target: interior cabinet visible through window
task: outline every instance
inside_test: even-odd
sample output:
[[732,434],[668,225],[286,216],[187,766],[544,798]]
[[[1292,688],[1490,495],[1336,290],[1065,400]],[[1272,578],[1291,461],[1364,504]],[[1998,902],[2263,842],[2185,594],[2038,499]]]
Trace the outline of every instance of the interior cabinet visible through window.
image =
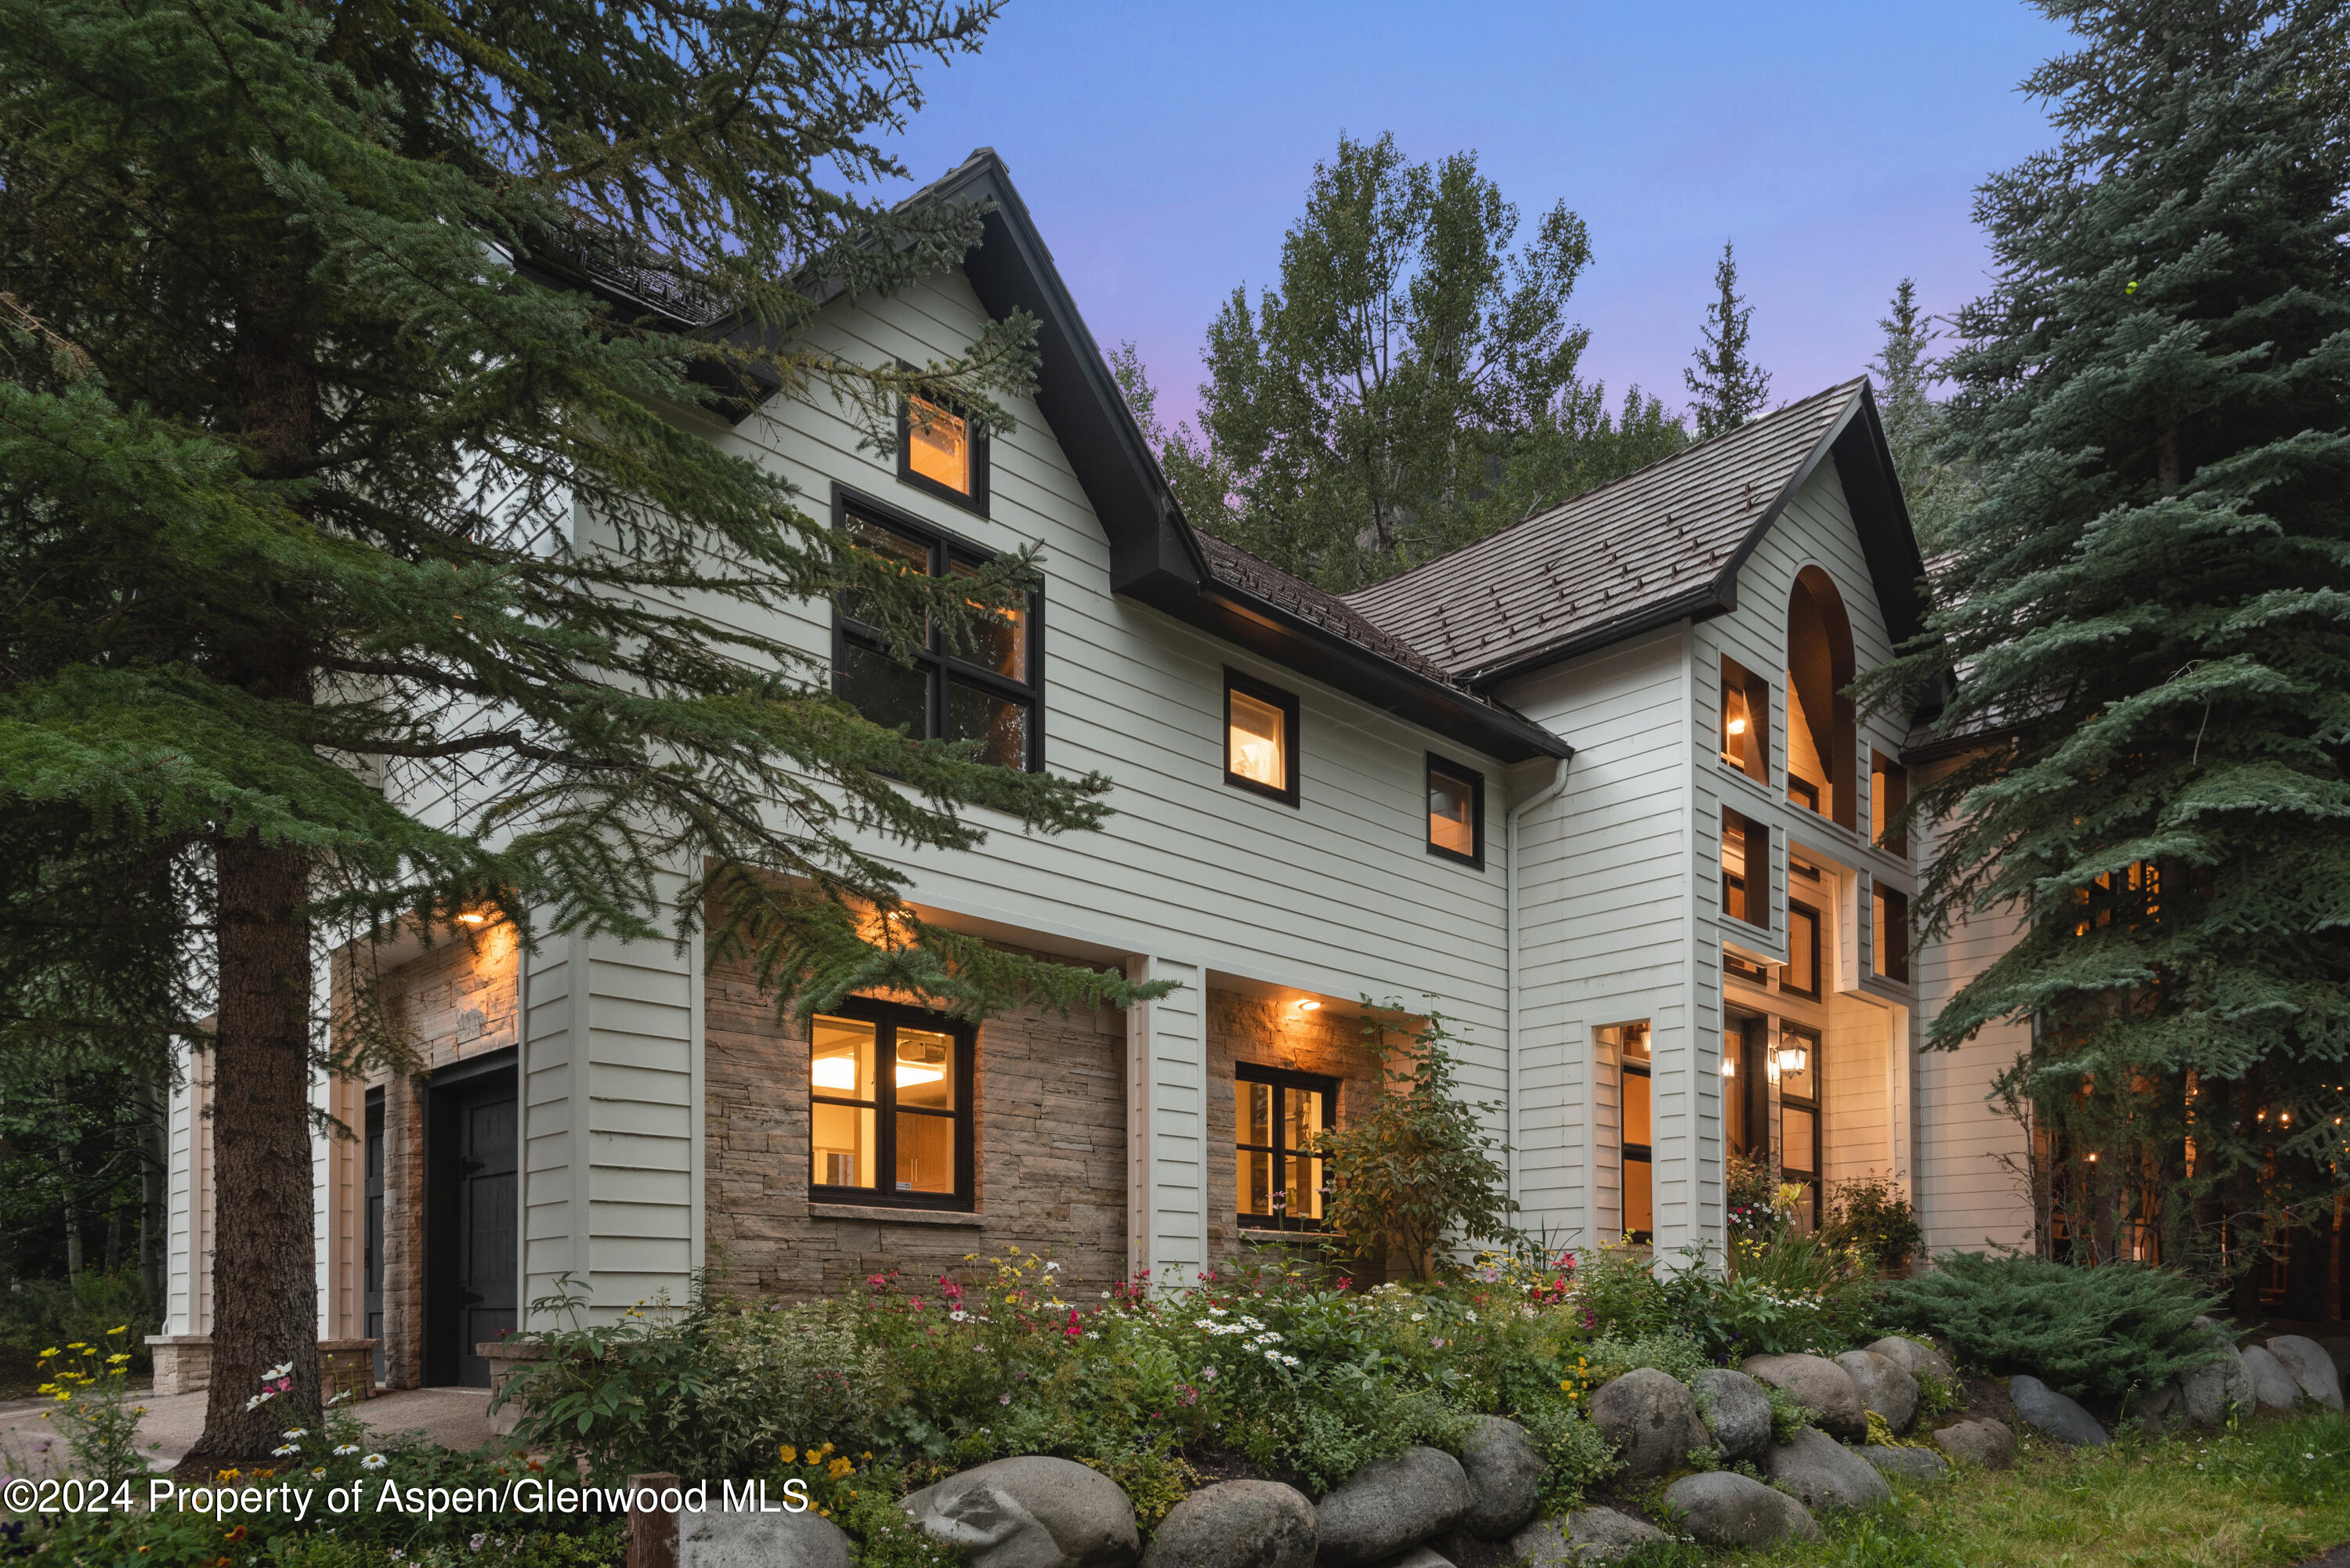
[[899,431],[899,480],[904,483],[984,515],[988,505],[988,442],[967,418],[927,399],[909,398],[901,407]]
[[1337,1086],[1334,1079],[1248,1064],[1235,1065],[1235,1137],[1238,1223],[1253,1229],[1318,1230],[1322,1221],[1325,1162],[1311,1152],[1315,1137],[1333,1125]]
[[1297,697],[1230,669],[1225,676],[1226,784],[1296,806],[1298,803],[1297,765],[1299,708]]
[[[982,761],[999,766],[1034,771],[1043,768],[1041,622],[1042,596],[1032,592],[1025,606],[985,607],[959,641],[935,624],[903,659],[895,656],[855,595],[844,595],[837,606],[834,655],[835,691],[869,720],[920,738],[977,742]],[[857,549],[910,575],[956,577],[973,576],[989,559],[987,553],[868,503],[843,497],[836,503],[836,520]]]
[[1723,809],[1721,847],[1721,909],[1725,916],[1767,930],[1771,923],[1771,859],[1768,827],[1733,810]]
[[972,1034],[969,1025],[910,1008],[856,1000],[812,1020],[809,1068],[811,1200],[961,1210],[972,1207]]
[[1721,660],[1720,754],[1724,763],[1767,785],[1770,774],[1771,742],[1770,689],[1768,683],[1725,656]]
[[1482,870],[1484,864],[1482,836],[1484,794],[1483,775],[1477,771],[1449,763],[1430,753],[1427,760],[1427,849],[1431,853],[1461,861]]
[[1636,1241],[1652,1241],[1654,1229],[1652,1062],[1648,1023],[1643,1022],[1600,1027],[1596,1032],[1597,1044],[1616,1060],[1619,1089],[1619,1133],[1622,1230]]

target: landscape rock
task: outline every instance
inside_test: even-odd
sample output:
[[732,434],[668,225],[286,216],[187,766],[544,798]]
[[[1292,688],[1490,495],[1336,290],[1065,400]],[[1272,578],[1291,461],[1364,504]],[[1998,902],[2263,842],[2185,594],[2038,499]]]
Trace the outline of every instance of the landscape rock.
[[2144,1436],[2154,1438],[2187,1424],[2190,1419],[2184,1390],[2176,1380],[2147,1394],[2137,1401],[2133,1413]]
[[1430,1546],[1420,1545],[1409,1550],[1381,1565],[1381,1568],[1456,1568],[1451,1560]]
[[1926,1449],[1902,1446],[1869,1445],[1859,1449],[1860,1456],[1882,1474],[1903,1476],[1915,1480],[1929,1481],[1939,1479],[1948,1472],[1949,1463],[1940,1453]]
[[1694,1389],[1701,1417],[1726,1460],[1758,1459],[1770,1443],[1773,1428],[1773,1411],[1762,1386],[1746,1374],[1731,1368],[1710,1368],[1699,1374]]
[[1762,1467],[1767,1478],[1789,1490],[1812,1511],[1870,1508],[1889,1500],[1891,1489],[1869,1461],[1816,1428],[1804,1428],[1787,1443],[1767,1450]]
[[679,1513],[678,1568],[849,1568],[852,1550],[848,1537],[828,1519],[810,1511],[800,1514],[713,1511]]
[[1889,1335],[1863,1347],[1907,1367],[1913,1375],[1930,1375],[1947,1380],[1956,1380],[1955,1367],[1940,1351],[1921,1341],[1900,1335]]
[[1874,1412],[1897,1434],[1906,1431],[1915,1417],[1920,1398],[1919,1383],[1908,1366],[1874,1351],[1847,1351],[1834,1358],[1854,1379],[1866,1410]]
[[1599,1388],[1590,1400],[1589,1419],[1616,1449],[1627,1473],[1635,1479],[1663,1474],[1688,1467],[1691,1449],[1713,1449],[1714,1442],[1699,1414],[1690,1389],[1669,1375],[1648,1367],[1626,1373]]
[[1610,1509],[1596,1507],[1575,1511],[1567,1516],[1539,1521],[1516,1532],[1508,1543],[1514,1561],[1530,1568],[1554,1568],[1557,1565],[1613,1563],[1648,1543],[1669,1540],[1668,1534],[1645,1521]]
[[1482,1540],[1502,1540],[1534,1519],[1539,1508],[1539,1486],[1547,1464],[1523,1428],[1513,1420],[1490,1416],[1480,1418],[1478,1429],[1457,1456],[1469,1485],[1471,1502],[1460,1525]]
[[2018,1446],[2012,1431],[2003,1423],[1991,1417],[1960,1422],[1934,1432],[1934,1440],[1955,1459],[1988,1469],[2005,1469],[2014,1466]]
[[[2181,1397],[2189,1420],[2199,1426],[2211,1427],[2222,1424],[2230,1407],[2251,1407],[2256,1397],[2251,1376],[2240,1351],[2224,1336],[2224,1331],[2214,1332],[2223,1359],[2191,1368],[2179,1376]],[[2198,1318],[2199,1325],[2209,1325],[2209,1319]]]
[[1734,1471],[1714,1471],[1686,1476],[1665,1490],[1665,1501],[1677,1511],[1687,1532],[1705,1545],[1727,1547],[1766,1547],[1790,1537],[1818,1541],[1822,1532],[1807,1509],[1794,1498]]
[[1454,1526],[1471,1507],[1471,1488],[1460,1463],[1451,1455],[1427,1447],[1412,1447],[1399,1457],[1368,1463],[1322,1500],[1316,1509],[1318,1541],[1317,1562],[1328,1568],[1378,1563]]
[[1748,1375],[1784,1390],[1812,1413],[1817,1425],[1832,1436],[1859,1439],[1866,1436],[1866,1407],[1851,1374],[1835,1362],[1813,1355],[1765,1355],[1747,1359],[1742,1368]]
[[2243,1366],[2250,1377],[2255,1399],[2261,1407],[2281,1410],[2292,1410],[2303,1396],[2300,1386],[2272,1352],[2262,1346],[2251,1346],[2241,1352]]
[[2265,1347],[2305,1395],[2324,1407],[2339,1411],[2345,1407],[2340,1375],[2328,1353],[2316,1342],[2303,1336],[2286,1334],[2272,1336]]
[[1133,1509],[1122,1489],[1102,1473],[1066,1459],[1030,1455],[993,1461],[958,1474],[904,1498],[900,1505],[933,1539],[957,1552],[972,1568],[1107,1568],[1133,1562],[1141,1546]]
[[1142,1558],[1142,1568],[1310,1568],[1319,1545],[1315,1508],[1301,1492],[1283,1483],[1241,1479],[1216,1483],[1191,1493],[1177,1504],[1159,1525]]
[[2318,1342],[2333,1362],[2339,1376],[2350,1379],[2350,1336],[2328,1336]]
[[2074,1400],[2051,1388],[2041,1380],[2024,1374],[2009,1378],[2009,1394],[2019,1418],[2043,1435],[2069,1446],[2106,1446],[2111,1440],[2100,1424]]

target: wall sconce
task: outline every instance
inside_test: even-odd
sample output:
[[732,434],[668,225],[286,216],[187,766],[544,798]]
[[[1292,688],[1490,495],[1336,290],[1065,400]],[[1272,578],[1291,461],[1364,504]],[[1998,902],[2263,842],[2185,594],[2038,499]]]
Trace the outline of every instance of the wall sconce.
[[2092,1151],[2086,1155],[2085,1158],[2088,1163],[2095,1163],[2098,1158],[2097,1152]]
[[1295,1006],[1299,1012],[1308,1012],[1318,1010],[1322,1005],[1318,1001],[1308,999],[1302,999],[1295,1002]]
[[1799,1045],[1783,1045],[1777,1052],[1775,1063],[1783,1075],[1800,1074],[1805,1070],[1808,1061],[1808,1053],[1805,1047]]
[[1724,1055],[1721,1062],[1721,1072],[1723,1078],[1734,1078],[1736,1075],[1736,1058]]

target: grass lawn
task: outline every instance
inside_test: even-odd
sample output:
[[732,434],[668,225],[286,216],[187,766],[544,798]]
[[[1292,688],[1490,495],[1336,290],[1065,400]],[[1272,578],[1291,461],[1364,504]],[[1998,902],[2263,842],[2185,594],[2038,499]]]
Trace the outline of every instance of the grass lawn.
[[[1896,1480],[1897,1505],[1872,1516],[1827,1519],[1825,1540],[1762,1553],[1712,1555],[1711,1563],[1769,1564],[1773,1568],[2263,1568],[2297,1563],[2350,1540],[2350,1417],[2330,1413],[2256,1418],[2239,1428],[2156,1442],[2124,1440],[2106,1449],[2074,1450],[2027,1439],[2015,1469],[2002,1472],[1970,1470],[1934,1485],[1912,1488]],[[1710,1560],[1692,1547],[1658,1548],[1638,1561],[1642,1568],[1667,1568]]]

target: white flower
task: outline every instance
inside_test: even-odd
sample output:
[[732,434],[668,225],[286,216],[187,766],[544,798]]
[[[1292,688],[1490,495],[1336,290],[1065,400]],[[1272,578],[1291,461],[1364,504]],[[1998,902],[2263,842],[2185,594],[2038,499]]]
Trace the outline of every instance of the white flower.
[[1204,1381],[1212,1382],[1218,1376],[1218,1369],[1212,1365],[1203,1368],[1199,1376]]
[[284,1432],[280,1435],[286,1442],[295,1442],[307,1435],[307,1428],[295,1428]]
[[248,1398],[245,1408],[249,1411],[275,1397],[274,1392],[255,1395]]
[[377,1470],[385,1467],[389,1461],[381,1453],[371,1453],[365,1456],[360,1462],[363,1469],[369,1470]]
[[1415,1313],[1410,1315],[1410,1321],[1416,1323],[1424,1321],[1426,1314],[1419,1313]]
[[1268,1362],[1278,1366],[1282,1360],[1282,1353],[1269,1348],[1263,1353]]
[[1293,1367],[1299,1365],[1299,1360],[1295,1355],[1284,1354],[1280,1358],[1283,1365]]
[[964,1310],[957,1309],[950,1313],[951,1321],[958,1323],[965,1321],[968,1315]]
[[289,1361],[282,1361],[260,1376],[264,1383],[274,1383],[281,1377],[290,1377],[294,1376],[294,1364]]
[[1085,1337],[1088,1339],[1098,1340],[1101,1336],[1097,1331],[1087,1331]]
[[1479,1321],[1476,1314],[1474,1310],[1469,1310],[1466,1314],[1469,1321],[1474,1323]]
[[1219,1317],[1226,1315],[1226,1309],[1213,1306],[1210,1306],[1206,1310],[1210,1315]]
[[1045,1272],[1048,1273],[1058,1272],[1062,1265],[1056,1261],[1048,1261],[1045,1266]]
[[359,1444],[352,1443],[337,1446],[331,1452],[336,1456],[346,1456],[361,1451]]
[[289,1444],[276,1448],[272,1450],[272,1456],[282,1459],[297,1454],[299,1450],[297,1446]]

